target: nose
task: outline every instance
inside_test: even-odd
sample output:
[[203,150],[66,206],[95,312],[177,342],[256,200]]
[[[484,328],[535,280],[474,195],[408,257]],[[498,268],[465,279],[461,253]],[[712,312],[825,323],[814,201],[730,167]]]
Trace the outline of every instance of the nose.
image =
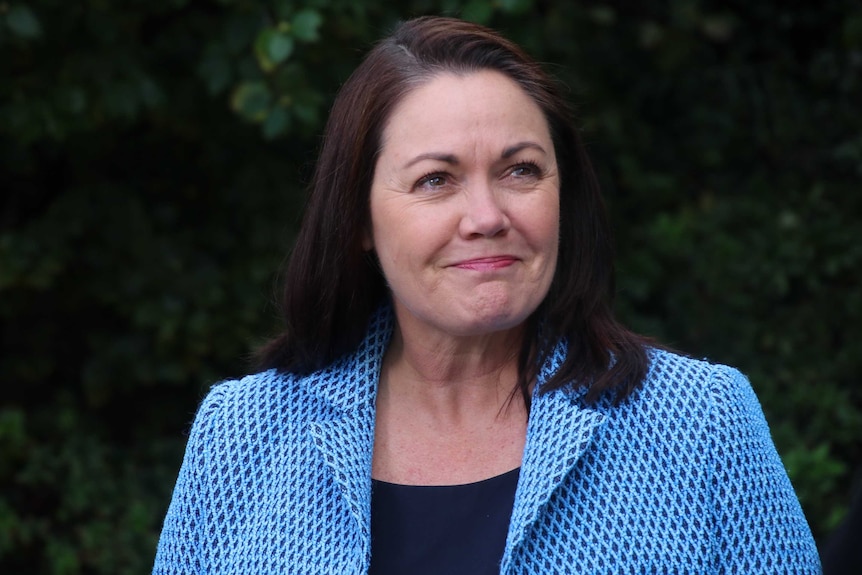
[[486,181],[469,187],[464,195],[464,212],[461,219],[459,229],[464,238],[494,237],[505,234],[511,224],[507,211],[502,191],[496,190]]

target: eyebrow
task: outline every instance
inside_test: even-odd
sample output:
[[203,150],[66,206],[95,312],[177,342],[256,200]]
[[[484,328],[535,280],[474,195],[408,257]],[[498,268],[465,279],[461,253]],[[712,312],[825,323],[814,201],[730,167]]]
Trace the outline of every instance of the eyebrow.
[[523,141],[506,148],[503,152],[501,156],[504,160],[519,152],[525,149],[530,148],[536,149],[544,154],[548,154],[547,153],[542,146],[535,142],[529,141]]
[[[434,152],[429,152],[417,156],[409,160],[403,167],[408,168],[424,160],[433,160],[438,161],[452,165],[457,165],[460,163],[458,159],[454,154],[450,154]],[[504,149],[500,158],[507,159],[524,149],[533,148],[547,155],[547,153],[544,148],[536,142],[528,141],[524,141],[515,144]]]
[[429,153],[421,154],[413,158],[404,165],[404,168],[408,168],[424,160],[434,160],[439,161],[453,165],[458,165],[459,161],[455,155],[442,153],[431,152]]

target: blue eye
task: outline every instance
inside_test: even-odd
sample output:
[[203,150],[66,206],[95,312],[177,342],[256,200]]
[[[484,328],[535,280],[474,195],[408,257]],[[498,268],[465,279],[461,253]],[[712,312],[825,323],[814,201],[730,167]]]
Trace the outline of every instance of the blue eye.
[[431,173],[420,178],[417,182],[416,187],[438,188],[446,185],[447,181],[445,175],[438,173]]
[[540,170],[538,166],[534,163],[530,162],[526,162],[513,167],[510,173],[511,175],[519,177],[526,177],[535,176],[539,174]]

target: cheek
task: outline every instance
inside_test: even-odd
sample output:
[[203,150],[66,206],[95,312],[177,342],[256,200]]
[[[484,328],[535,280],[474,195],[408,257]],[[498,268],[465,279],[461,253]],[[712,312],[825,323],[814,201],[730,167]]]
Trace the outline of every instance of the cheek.
[[530,216],[524,221],[523,227],[532,245],[555,258],[559,242],[560,228],[560,214],[559,207],[556,201],[546,201],[538,203],[530,210],[524,212]]
[[405,230],[405,226],[401,225],[398,218],[393,218],[391,213],[383,213],[375,214],[373,231],[369,234],[372,247],[375,251],[387,283],[392,283],[404,266],[410,253],[410,237],[405,235],[410,230]]

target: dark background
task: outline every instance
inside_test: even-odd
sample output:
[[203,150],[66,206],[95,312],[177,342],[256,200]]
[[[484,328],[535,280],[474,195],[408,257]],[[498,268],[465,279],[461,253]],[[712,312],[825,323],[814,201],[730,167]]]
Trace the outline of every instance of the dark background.
[[860,487],[862,452],[862,193],[862,4],[855,0],[757,1],[644,0],[639,2],[511,0],[434,1],[280,0],[44,0],[28,2],[0,0],[0,417],[0,573],[148,573],[195,407],[212,382],[246,372],[251,351],[279,328],[273,294],[278,271],[296,227],[323,120],[334,92],[373,40],[386,33],[398,18],[440,11],[491,24],[525,47],[567,85],[606,192],[617,234],[620,314],[631,326],[693,355],[735,365],[750,376],[819,545],[826,541]]

